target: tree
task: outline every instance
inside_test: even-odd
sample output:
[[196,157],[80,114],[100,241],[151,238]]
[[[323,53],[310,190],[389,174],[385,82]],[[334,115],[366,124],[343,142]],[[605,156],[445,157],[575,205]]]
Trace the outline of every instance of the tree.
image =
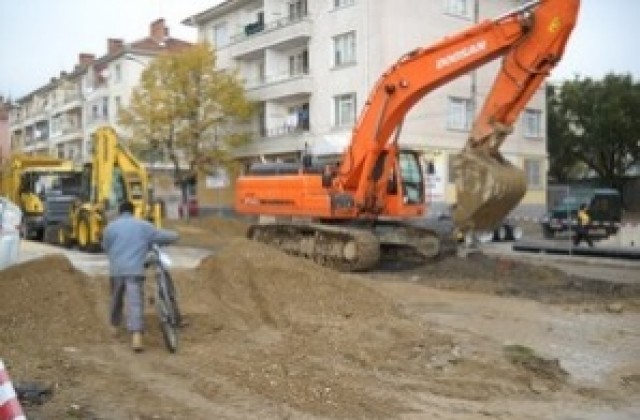
[[549,141],[548,144],[549,162],[550,160],[549,175],[550,179],[561,183],[565,183],[574,178],[578,178],[584,169],[584,164],[581,163],[573,152],[570,144],[571,138],[568,131],[568,127],[561,115],[562,111],[560,105],[559,92],[559,88],[549,83],[546,88],[547,108],[547,128]]
[[633,165],[640,162],[640,84],[634,81],[630,75],[620,75],[610,74],[601,80],[577,77],[573,80],[565,81],[558,89],[551,87],[547,93],[549,124],[549,149],[551,165],[550,173],[560,180],[565,180],[575,173],[576,167],[581,164],[594,173],[606,184],[621,190],[623,179]]
[[[243,85],[235,73],[221,71],[215,68],[216,57],[209,44],[203,43],[177,52],[160,55],[153,60],[141,75],[140,85],[133,90],[129,108],[121,110],[119,117],[120,123],[129,130],[132,136],[132,148],[158,154],[166,154],[174,165],[176,183],[183,183],[194,178],[197,171],[214,173],[219,167],[234,171],[233,150],[250,139],[244,130],[252,112],[252,106],[245,96]],[[189,170],[181,170],[181,162],[188,162]]]

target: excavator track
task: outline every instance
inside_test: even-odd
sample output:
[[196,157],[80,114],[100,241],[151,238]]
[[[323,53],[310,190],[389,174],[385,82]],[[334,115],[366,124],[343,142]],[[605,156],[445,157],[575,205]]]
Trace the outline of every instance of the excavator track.
[[455,254],[457,248],[457,244],[451,232],[438,232],[432,228],[415,224],[396,222],[378,224],[375,229],[375,233],[380,242],[382,251],[382,259],[389,261],[393,260],[397,262],[410,262],[427,263],[431,260],[447,255]]
[[320,264],[339,271],[348,272],[366,271],[375,267],[380,259],[380,244],[378,239],[372,232],[359,228],[308,223],[273,223],[271,224],[257,224],[250,226],[247,232],[248,238],[274,246],[286,253],[311,259]]
[[339,226],[314,223],[273,223],[252,225],[247,232],[247,238],[271,245],[289,254],[310,259],[322,265],[344,272],[367,271],[377,266],[380,260],[397,262],[424,263],[444,255],[454,253],[457,245],[453,239],[427,227],[400,222],[391,222],[378,223],[373,226],[368,224]]

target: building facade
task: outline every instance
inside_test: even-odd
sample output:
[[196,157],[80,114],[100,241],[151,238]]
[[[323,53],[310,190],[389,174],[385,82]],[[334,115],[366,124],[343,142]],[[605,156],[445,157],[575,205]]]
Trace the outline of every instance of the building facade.
[[[316,155],[340,154],[349,142],[352,129],[372,88],[384,72],[403,55],[419,47],[426,47],[445,37],[459,32],[479,21],[497,16],[520,5],[520,0],[498,0],[487,2],[475,0],[437,0],[433,1],[399,0],[393,2],[370,0],[229,0],[186,19],[182,23],[198,28],[199,41],[208,41],[216,48],[218,67],[238,70],[245,83],[249,98],[256,102],[258,111],[253,124],[254,140],[238,152],[238,157],[248,162],[256,159],[295,161],[306,148]],[[433,212],[440,212],[456,199],[450,159],[464,146],[473,122],[473,103],[479,109],[490,89],[500,64],[499,60],[452,81],[427,95],[406,116],[400,140],[402,146],[418,149],[435,170],[435,174],[429,177],[427,196],[431,198]],[[530,102],[501,150],[507,159],[526,171],[529,182],[528,192],[516,212],[539,216],[544,209],[547,165],[544,88]]]
[[81,163],[91,158],[91,135],[99,125],[109,124],[122,134],[122,129],[118,125],[118,112],[120,108],[128,105],[131,94],[148,62],[161,52],[181,50],[193,44],[170,37],[164,19],[158,19],[150,24],[148,36],[127,44],[121,39],[113,38],[107,40],[107,53],[99,57],[90,53],[80,53],[72,72],[62,72],[44,85],[16,101],[16,106],[10,111],[10,140],[12,149],[30,154],[44,154],[72,160]]

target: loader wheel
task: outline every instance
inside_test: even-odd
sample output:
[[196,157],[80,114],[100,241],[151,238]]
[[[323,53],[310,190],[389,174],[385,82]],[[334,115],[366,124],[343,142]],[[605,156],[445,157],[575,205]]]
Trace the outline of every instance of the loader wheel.
[[91,250],[92,239],[91,236],[91,231],[89,219],[86,214],[82,214],[79,219],[78,224],[77,238],[78,246],[81,250],[87,252]]

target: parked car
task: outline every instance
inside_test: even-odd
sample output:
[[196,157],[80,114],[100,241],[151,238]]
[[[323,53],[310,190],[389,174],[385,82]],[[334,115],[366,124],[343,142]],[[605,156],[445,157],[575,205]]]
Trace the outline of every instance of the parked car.
[[622,219],[622,202],[620,194],[617,190],[608,188],[582,188],[573,190],[540,219],[544,238],[550,239],[562,232],[566,232],[575,228],[578,209],[583,204],[587,204],[589,214],[591,218],[591,225],[589,232],[592,237],[607,237],[618,232],[619,226]]

